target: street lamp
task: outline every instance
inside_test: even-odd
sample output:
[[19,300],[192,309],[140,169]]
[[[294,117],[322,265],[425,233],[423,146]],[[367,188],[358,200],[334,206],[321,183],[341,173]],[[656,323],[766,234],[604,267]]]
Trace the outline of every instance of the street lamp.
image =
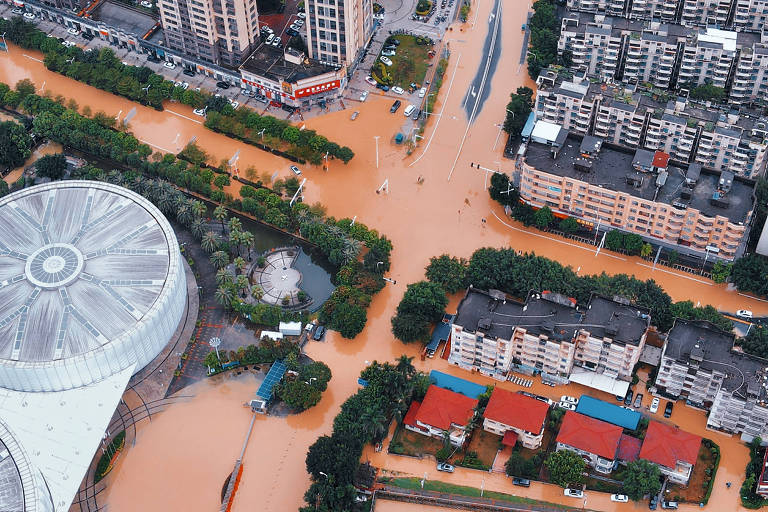
[[219,354],[218,347],[221,343],[221,339],[218,337],[214,337],[209,340],[209,345],[215,349],[218,361],[221,363]]
[[304,382],[308,385],[311,385],[311,383],[313,380],[317,380],[317,378],[316,377],[312,377],[307,381]]

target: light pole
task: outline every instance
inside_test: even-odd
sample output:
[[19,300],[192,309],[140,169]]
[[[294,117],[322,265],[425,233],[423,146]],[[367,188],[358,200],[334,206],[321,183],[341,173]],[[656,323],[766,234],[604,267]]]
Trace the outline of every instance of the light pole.
[[379,150],[378,143],[380,136],[374,136],[376,147],[375,145],[376,151],[376,167],[378,170],[379,166]]
[[329,152],[327,151],[324,157],[325,162],[324,167],[326,172],[328,172],[329,168],[328,160]]
[[312,377],[307,381],[304,382],[308,385],[312,385],[311,384],[313,380],[317,380],[317,378],[316,377]]
[[209,340],[209,345],[215,349],[218,361],[221,365],[220,357],[218,349],[218,347],[221,343],[221,339],[218,337],[214,337]]

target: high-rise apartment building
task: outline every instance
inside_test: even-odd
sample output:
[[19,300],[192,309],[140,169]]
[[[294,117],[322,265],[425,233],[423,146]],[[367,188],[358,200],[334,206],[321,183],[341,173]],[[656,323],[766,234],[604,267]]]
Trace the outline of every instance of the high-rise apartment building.
[[372,0],[306,0],[307,17],[307,46],[310,57],[323,63],[345,66],[354,65],[361,51],[371,38],[373,31],[373,19]]
[[258,14],[255,0],[159,0],[158,4],[165,36],[166,45],[170,48],[202,61],[230,67],[237,67],[250,50],[259,40]]

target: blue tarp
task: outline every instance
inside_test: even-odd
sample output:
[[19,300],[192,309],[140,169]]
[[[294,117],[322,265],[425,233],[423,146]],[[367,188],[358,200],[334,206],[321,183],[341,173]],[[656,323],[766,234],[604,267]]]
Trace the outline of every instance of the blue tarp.
[[533,130],[536,120],[534,112],[531,112],[521,133],[521,138],[524,142],[529,138]]
[[430,379],[434,385],[459,393],[471,398],[475,399],[486,391],[486,387],[445,373],[434,370],[430,371]]
[[276,360],[270,368],[264,380],[261,384],[256,394],[259,397],[266,401],[271,399],[274,386],[281,380],[286,371],[286,366],[281,360]]
[[575,411],[593,418],[601,420],[632,430],[636,429],[639,421],[642,415],[637,411],[626,409],[614,404],[593,398],[589,396],[582,396]]
[[452,320],[453,320],[453,315],[445,315],[442,321],[434,328],[430,343],[426,347],[427,351],[435,352],[439,345],[440,341],[447,341],[450,333]]

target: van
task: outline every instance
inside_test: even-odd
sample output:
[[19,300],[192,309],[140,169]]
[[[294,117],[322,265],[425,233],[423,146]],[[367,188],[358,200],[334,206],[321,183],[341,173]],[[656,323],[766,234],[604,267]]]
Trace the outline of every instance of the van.
[[415,106],[411,104],[404,110],[404,116],[406,117],[410,117],[410,116],[414,111],[416,108]]

